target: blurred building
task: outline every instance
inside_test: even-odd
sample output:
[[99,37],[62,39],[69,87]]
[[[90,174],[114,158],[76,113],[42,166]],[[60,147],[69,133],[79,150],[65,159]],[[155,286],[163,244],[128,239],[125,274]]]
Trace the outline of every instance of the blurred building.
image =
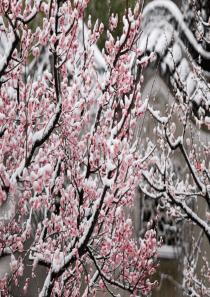
[[[203,103],[200,96],[196,90],[197,81],[190,66],[191,61],[199,66],[204,74],[206,81],[210,81],[210,57],[209,44],[202,40],[198,41],[195,36],[198,32],[196,34],[196,24],[195,19],[196,15],[191,4],[187,0],[179,1],[156,0],[148,1],[143,13],[141,26],[142,34],[139,43],[139,48],[142,52],[142,56],[147,55],[154,51],[157,55],[157,59],[153,62],[143,71],[144,77],[143,98],[150,97],[150,104],[155,106],[155,110],[161,110],[161,115],[165,116],[167,107],[171,105],[173,101],[173,90],[175,84],[179,89],[180,83],[180,78],[184,85],[186,93],[191,99],[191,111],[194,115],[199,117],[198,112],[199,108]],[[159,280],[161,285],[151,293],[151,296],[171,297],[180,296],[184,296],[183,287],[184,260],[187,256],[188,251],[192,250],[192,238],[198,238],[200,233],[197,228],[182,221],[174,223],[173,218],[167,216],[165,210],[160,212],[160,219],[158,225],[158,237],[163,237],[163,246],[159,251],[158,258],[161,259],[159,273]],[[150,200],[140,190],[136,195],[135,215],[136,237],[140,236],[145,232],[147,221],[156,217],[158,201]],[[144,121],[144,127],[142,130],[142,140],[146,143],[146,138],[154,139],[153,130],[155,123],[147,113]],[[177,176],[181,177],[186,175],[187,171],[183,157],[175,152],[173,164],[176,168]],[[200,9],[203,20],[208,21],[210,6],[208,1],[196,1],[198,12]],[[200,129],[200,140],[207,145],[210,136],[209,131]],[[201,217],[204,216],[205,210],[203,202],[198,199],[198,212]],[[201,88],[203,92],[203,96],[209,96],[208,92],[209,88],[204,81],[201,81]],[[206,239],[202,238],[201,252],[208,251],[209,245]],[[209,37],[209,29],[203,27],[203,36]],[[182,129],[177,118],[177,133]],[[196,131],[195,123],[192,122],[192,129]],[[193,209],[195,200],[190,202]],[[181,87],[180,91],[183,95],[183,90]],[[209,115],[208,109],[204,111]],[[197,266],[201,268],[201,262]],[[200,141],[196,139],[197,145]],[[143,125],[141,121],[139,124]]]

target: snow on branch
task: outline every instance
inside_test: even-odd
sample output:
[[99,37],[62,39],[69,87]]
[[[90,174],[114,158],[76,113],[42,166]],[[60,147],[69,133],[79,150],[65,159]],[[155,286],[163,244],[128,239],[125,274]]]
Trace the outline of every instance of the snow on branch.
[[[88,1],[63,1],[59,0],[33,1],[0,1],[0,12],[6,20],[4,32],[7,42],[0,64],[1,83],[0,94],[0,194],[0,202],[5,208],[2,212],[11,214],[0,226],[0,259],[11,251],[10,269],[0,281],[1,294],[6,297],[12,296],[17,286],[21,295],[28,294],[33,278],[39,287],[35,293],[43,297],[60,295],[77,297],[86,282],[84,295],[111,292],[108,286],[113,285],[134,294],[139,290],[144,294],[149,294],[158,283],[149,279],[157,270],[154,260],[161,245],[151,222],[145,235],[138,243],[133,237],[133,223],[127,210],[134,208],[135,190],[141,177],[141,163],[147,161],[153,153],[154,149],[142,155],[138,148],[138,140],[135,135],[137,120],[147,111],[147,103],[141,101],[141,84],[138,80],[138,74],[133,72],[133,64],[137,59],[137,41],[140,35],[141,14],[138,0],[134,11],[128,8],[123,19],[123,34],[115,40],[111,30],[107,34],[105,49],[100,53],[96,44],[105,27],[97,21],[92,28],[91,16],[86,27],[83,18]],[[116,28],[118,19],[112,15],[110,25]],[[123,278],[114,279],[114,274],[120,269]],[[42,286],[38,285],[38,274],[43,276]],[[152,53],[147,62],[154,57]]]

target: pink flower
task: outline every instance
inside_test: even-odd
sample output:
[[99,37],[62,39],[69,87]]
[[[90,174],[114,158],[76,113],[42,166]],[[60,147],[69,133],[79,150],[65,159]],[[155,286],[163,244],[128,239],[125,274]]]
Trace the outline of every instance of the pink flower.
[[36,57],[38,57],[40,54],[39,48],[38,47],[34,47],[36,48],[33,48],[33,55]]

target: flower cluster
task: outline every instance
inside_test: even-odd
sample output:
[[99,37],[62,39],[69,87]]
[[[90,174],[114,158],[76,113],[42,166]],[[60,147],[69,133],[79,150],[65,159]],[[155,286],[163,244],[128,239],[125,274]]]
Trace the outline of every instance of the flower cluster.
[[[138,290],[147,295],[157,283],[149,281],[149,276],[155,273],[154,260],[159,245],[156,241],[156,234],[151,225],[143,238],[139,243],[132,237],[133,229],[129,213],[134,204],[134,193],[140,178],[144,158],[139,151],[139,139],[136,129],[137,118],[145,112],[147,106],[141,102],[141,81],[137,81],[132,68],[138,54],[136,47],[141,19],[139,11],[140,3],[136,4],[134,13],[129,9],[123,19],[124,24],[123,35],[115,41],[110,31],[107,33],[106,50],[103,51],[104,73],[97,73],[95,59],[96,43],[105,27],[97,21],[92,30],[91,17],[90,16],[87,29],[83,23],[83,13],[89,1],[62,1],[58,0],[34,1],[26,0],[23,8],[22,1],[9,1],[0,0],[0,12],[2,22],[6,18],[4,35],[6,43],[0,63],[0,187],[0,202],[9,218],[0,224],[0,257],[11,256],[9,273],[0,281],[2,296],[13,296],[11,281],[25,294],[43,265],[46,269],[46,277],[42,286],[38,288],[39,296],[78,296],[84,279],[87,286],[82,296],[95,295],[99,290],[111,292],[110,286],[129,291],[132,297]],[[19,278],[24,276],[26,261],[31,261],[31,278],[26,278],[22,289],[19,285]],[[118,17],[112,15],[110,21],[112,31],[117,25]],[[34,29],[33,22],[41,16],[41,25]]]

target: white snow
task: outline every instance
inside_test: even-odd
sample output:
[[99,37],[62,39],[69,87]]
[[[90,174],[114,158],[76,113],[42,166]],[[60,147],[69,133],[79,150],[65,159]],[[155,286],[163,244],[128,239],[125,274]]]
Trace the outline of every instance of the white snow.
[[102,177],[103,185],[109,187],[110,187],[114,185],[117,172],[117,170],[113,177],[109,179],[107,176],[103,178]]
[[[198,50],[198,43],[190,29],[188,28],[183,19],[183,16],[181,12],[177,6],[171,1],[168,1],[156,0],[147,4],[143,11],[142,20],[144,17],[145,19],[147,14],[149,15],[154,9],[159,8],[167,9],[170,13],[170,14],[174,16],[174,17],[178,22],[178,26],[186,35],[191,44],[197,52]],[[210,52],[207,51],[203,49],[202,50],[201,54],[204,58],[209,59],[210,59]],[[161,43],[160,45],[160,50],[161,48]]]
[[[0,70],[1,72],[7,63],[7,60],[9,56],[11,53],[13,45],[16,40],[16,38],[13,32],[14,31],[11,31],[10,36],[10,38],[7,44],[6,45],[4,53],[4,55],[0,57]],[[16,29],[16,33],[19,37],[19,33]]]
[[143,54],[146,48],[147,42],[147,37],[145,34],[140,40],[138,49],[139,49]]
[[148,103],[149,99],[146,99],[139,109],[138,108],[138,112],[137,110],[138,114],[140,114],[146,110]]
[[210,117],[206,116],[205,118],[205,122],[208,126],[210,123]]
[[181,48],[176,42],[173,46],[172,50],[168,52],[165,58],[164,57],[164,62],[168,65],[171,71],[176,67],[176,65],[180,60],[182,56]]
[[169,28],[163,28],[162,30],[162,34],[159,38],[157,43],[155,47],[155,52],[159,54],[159,55],[163,55],[171,41],[172,37],[173,31],[171,27],[167,27]]
[[47,172],[51,172],[52,168],[50,164],[48,164],[44,166],[40,168],[39,167],[38,174],[39,177],[43,175]]
[[152,115],[156,118],[157,121],[163,124],[166,124],[168,122],[168,118],[166,117],[162,117],[159,115],[160,111],[158,110],[154,111],[152,107],[148,105],[148,109]]
[[117,216],[119,216],[122,211],[121,206],[120,206],[118,207],[117,208],[115,214]]
[[51,270],[49,271],[44,283],[42,290],[39,295],[39,297],[43,297],[46,296],[46,291],[48,288],[50,284]]
[[1,113],[0,114],[0,121],[4,120],[6,118],[5,114]]
[[190,72],[190,69],[189,64],[186,58],[183,58],[180,63],[178,67],[178,70],[180,78],[183,81],[185,81],[186,78],[188,73]]
[[95,282],[97,279],[99,275],[99,271],[97,269],[96,271],[92,278],[88,284],[86,288],[84,293],[83,293],[82,297],[87,297],[87,295],[90,287],[91,288],[95,283]]
[[108,158],[107,157],[106,164],[107,170],[111,172],[112,171],[116,169],[116,165],[112,163],[110,159]]
[[188,94],[191,95],[195,89],[196,85],[196,82],[194,80],[194,76],[193,72],[190,72],[188,76],[186,81],[187,91]]
[[1,29],[0,38],[0,55],[4,55],[3,54],[5,50],[5,45],[7,44],[7,40],[5,32],[5,27],[4,22],[2,17],[0,15],[0,25]]
[[22,15],[18,15],[19,18],[23,21],[29,22],[32,18],[36,15],[37,11],[35,7],[36,6],[34,6],[31,13],[30,12],[30,16],[29,14],[26,19],[23,19]]
[[56,108],[55,114],[52,116],[47,125],[47,126],[39,131],[36,132],[33,136],[33,144],[34,146],[37,141],[41,141],[49,132],[49,131],[53,126],[58,113],[60,112],[61,106],[61,102],[59,102]]
[[16,178],[21,174],[25,166],[25,160],[24,158],[19,166],[13,174],[11,178],[11,182],[14,183],[16,182]]
[[156,27],[155,29],[154,27],[154,31],[153,29],[150,35],[149,35],[147,48],[150,52],[154,50],[154,47],[160,35],[162,30],[158,27]]

